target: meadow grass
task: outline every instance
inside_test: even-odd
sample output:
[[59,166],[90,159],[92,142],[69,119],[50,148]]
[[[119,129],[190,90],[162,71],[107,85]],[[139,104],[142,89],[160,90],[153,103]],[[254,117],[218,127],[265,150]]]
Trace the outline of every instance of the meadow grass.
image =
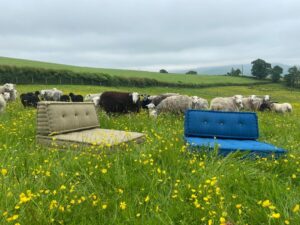
[[266,81],[255,80],[251,78],[243,77],[235,77],[215,75],[196,75],[170,74],[164,74],[156,72],[141,71],[133,70],[129,70],[113,69],[103,68],[83,67],[60,64],[43,62],[28,60],[0,57],[0,64],[3,65],[17,66],[21,67],[25,66],[38,68],[51,69],[70,70],[76,72],[106,73],[113,76],[130,77],[146,78],[155,79],[159,81],[171,83],[177,83],[200,84],[204,85],[213,84],[245,84],[256,83],[260,82],[263,83]]
[[[0,193],[0,224],[40,225],[45,224],[189,224],[300,224],[300,187],[299,183],[300,171],[299,163],[300,131],[300,92],[285,90],[279,85],[266,85],[257,87],[238,87],[191,89],[149,88],[145,89],[131,88],[115,88],[88,86],[58,86],[66,93],[71,92],[83,94],[112,90],[132,91],[136,90],[142,93],[178,92],[191,95],[197,95],[210,99],[216,96],[229,96],[235,94],[270,94],[275,100],[293,103],[294,110],[293,114],[283,115],[267,112],[258,114],[260,130],[260,140],[288,149],[287,157],[276,159],[240,160],[236,154],[225,158],[219,157],[214,153],[210,154],[201,153],[193,154],[188,151],[183,141],[183,116],[165,114],[155,120],[149,117],[146,111],[134,114],[108,116],[99,110],[100,127],[105,128],[144,132],[147,137],[145,143],[140,145],[130,144],[118,147],[114,153],[103,151],[95,146],[61,151],[57,146],[46,148],[35,144],[36,109],[24,109],[19,101],[9,104],[5,113],[0,116],[0,178],[1,182]],[[17,86],[20,93],[42,89],[47,86]]]

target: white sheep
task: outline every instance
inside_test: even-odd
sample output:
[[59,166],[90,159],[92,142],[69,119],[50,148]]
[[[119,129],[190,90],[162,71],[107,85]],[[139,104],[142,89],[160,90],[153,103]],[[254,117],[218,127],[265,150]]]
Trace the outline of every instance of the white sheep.
[[4,112],[4,111],[6,107],[6,102],[4,98],[3,94],[0,93],[0,113]]
[[210,110],[221,111],[233,111],[237,112],[241,109],[243,108],[242,99],[243,97],[240,95],[236,95],[232,97],[218,97],[211,100]]
[[5,92],[11,92],[15,89],[15,85],[11,83],[7,83],[2,86],[0,86],[0,93],[3,94]]
[[63,92],[55,88],[47,90],[41,90],[40,93],[42,99],[48,101],[59,101],[61,96],[63,93]]
[[5,92],[2,94],[4,99],[6,102],[10,100],[11,96],[9,92]]
[[184,95],[176,95],[165,98],[164,100],[162,100],[155,108],[155,104],[152,103],[148,105],[149,111],[150,116],[154,116],[155,117],[159,114],[163,112],[168,112],[177,114],[184,113],[186,110],[191,109],[208,109],[208,101],[204,99],[200,98],[196,96],[191,97]]
[[292,105],[289,103],[271,103],[271,110],[277,113],[281,113],[292,112]]

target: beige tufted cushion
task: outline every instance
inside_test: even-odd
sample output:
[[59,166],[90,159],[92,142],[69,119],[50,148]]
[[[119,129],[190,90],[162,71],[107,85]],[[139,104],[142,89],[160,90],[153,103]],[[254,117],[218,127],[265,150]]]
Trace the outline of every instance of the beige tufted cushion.
[[50,135],[59,134],[95,128],[99,128],[99,123],[95,107],[93,103],[76,103],[54,102],[41,102],[38,104],[37,123],[37,135]]

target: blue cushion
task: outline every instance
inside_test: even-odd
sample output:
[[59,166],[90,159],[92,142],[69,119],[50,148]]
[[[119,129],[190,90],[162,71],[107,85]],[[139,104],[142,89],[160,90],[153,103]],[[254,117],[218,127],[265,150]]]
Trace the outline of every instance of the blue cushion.
[[206,138],[192,137],[185,137],[185,140],[190,146],[195,147],[205,147],[209,149],[213,149],[217,144],[218,148],[219,154],[226,156],[228,154],[235,151],[245,152],[249,152],[255,155],[265,157],[271,154],[273,154],[278,157],[286,152],[285,150],[269,144],[252,140],[245,140],[223,139]]
[[185,136],[213,137],[221,138],[242,139],[249,139],[256,140],[259,136],[257,117],[256,113],[246,112],[231,112],[213,111],[191,110],[187,110],[185,116]]

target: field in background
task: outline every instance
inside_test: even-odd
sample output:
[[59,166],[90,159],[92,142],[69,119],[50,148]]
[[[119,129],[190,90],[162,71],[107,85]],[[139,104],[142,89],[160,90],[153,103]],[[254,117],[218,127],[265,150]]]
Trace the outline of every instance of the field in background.
[[[143,93],[156,94],[166,92],[178,92],[183,94],[196,95],[209,99],[218,96],[230,96],[234,94],[255,94],[259,95],[270,94],[275,100],[293,103],[294,110],[293,114],[283,115],[271,113],[258,113],[260,130],[260,139],[290,150],[287,157],[277,160],[264,159],[254,160],[240,160],[236,154],[225,158],[204,154],[190,154],[183,142],[183,116],[162,115],[156,120],[149,117],[146,111],[136,114],[108,116],[99,110],[100,126],[106,128],[144,132],[147,136],[146,143],[139,145],[127,145],[113,153],[106,152],[98,153],[96,147],[60,151],[55,145],[49,149],[35,144],[35,109],[24,109],[19,101],[9,104],[6,112],[0,116],[0,224],[29,224],[33,225],[48,224],[92,224],[211,224],[289,224],[300,224],[300,194],[300,144],[299,140],[300,134],[300,92],[291,92],[278,85],[267,85],[251,87],[234,87],[193,89],[153,88],[113,88],[92,86],[66,85],[57,87],[67,93],[71,92],[85,94],[109,90],[136,91]],[[37,90],[54,86],[34,85],[17,85],[19,93]]]
[[0,57],[0,64],[3,65],[18,66],[22,67],[24,66],[40,68],[48,69],[69,70],[76,72],[106,73],[110,75],[126,77],[130,77],[149,78],[154,79],[165,82],[174,83],[202,84],[227,84],[229,83],[233,85],[236,84],[240,84],[263,83],[267,81],[262,81],[256,80],[252,78],[242,77],[235,77],[212,75],[194,75],[172,74],[164,74],[153,72],[139,71],[129,70],[107,69],[100,68],[82,67],[51,63],[42,62],[19,59],[8,58],[4,57]]

